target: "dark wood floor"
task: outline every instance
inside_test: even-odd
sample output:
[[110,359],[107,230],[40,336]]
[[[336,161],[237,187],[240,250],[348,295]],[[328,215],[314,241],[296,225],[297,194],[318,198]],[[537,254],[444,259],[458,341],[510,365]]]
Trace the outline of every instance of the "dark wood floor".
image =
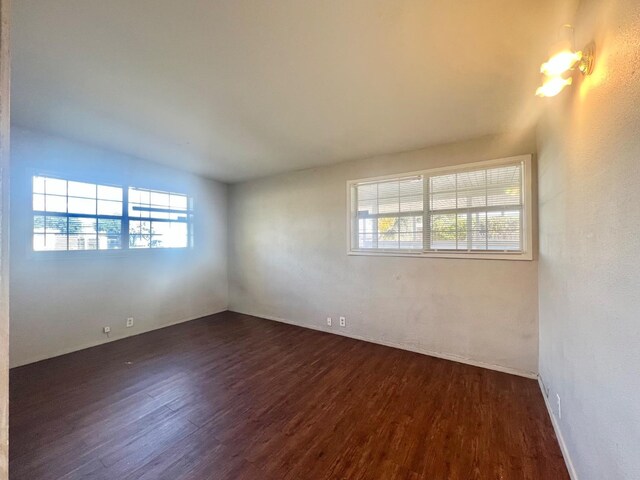
[[165,480],[206,479],[252,480],[279,479],[304,480],[336,479],[513,480],[560,480],[569,478],[536,381],[337,336],[227,312],[12,370],[10,414],[10,478],[14,480],[66,479]]

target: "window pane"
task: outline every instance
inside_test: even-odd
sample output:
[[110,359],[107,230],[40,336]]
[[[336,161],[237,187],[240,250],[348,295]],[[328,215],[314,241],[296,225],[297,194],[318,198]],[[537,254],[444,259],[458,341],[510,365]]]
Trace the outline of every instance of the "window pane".
[[68,195],[70,196],[91,198],[96,199],[96,184],[68,181]]
[[122,215],[122,202],[116,201],[98,200],[98,215],[103,215],[118,216]]
[[90,234],[70,234],[69,237],[68,250],[93,250],[97,249],[97,238],[96,234],[88,235]]
[[487,221],[488,231],[488,244],[490,250],[495,250],[516,251],[521,249],[521,211],[504,211],[502,212],[492,212],[488,213]]
[[169,208],[169,193],[154,192],[150,192],[150,201],[151,205],[163,207]]
[[[33,176],[33,212],[45,211],[48,215],[34,215],[33,236],[33,250],[76,250],[121,248],[121,218],[102,220],[98,220],[97,204],[100,208],[99,215],[122,216],[122,188],[98,185],[92,183],[72,181],[40,176]],[[97,200],[98,194],[102,200]]]
[[34,176],[33,179],[33,193],[40,193],[44,194],[45,192],[45,177]]
[[431,248],[436,249],[457,249],[457,231],[456,214],[431,215],[431,225],[430,229],[431,241]]
[[129,248],[150,248],[150,235],[130,235],[129,240]]
[[65,233],[64,235],[58,234],[33,234],[33,245],[34,251],[44,251],[63,250],[67,250],[67,237]]
[[[355,215],[355,219],[352,226],[357,244],[357,248],[365,249],[406,250],[419,250],[423,249],[422,240],[423,191],[423,177],[412,176],[393,180],[384,180],[379,182],[365,183],[353,187]],[[409,213],[415,213],[418,215],[405,215]]]
[[51,178],[45,178],[45,193],[50,194],[67,196],[67,184],[66,180],[63,180]]
[[187,205],[188,201],[186,196],[184,195],[180,195],[172,194],[170,197],[170,205],[172,209],[176,209],[187,210]]
[[115,187],[99,185],[98,186],[97,194],[99,199],[118,201],[122,202],[122,194],[123,196],[122,188],[118,187]]
[[97,232],[96,228],[97,222],[95,218],[91,218],[71,217],[68,221],[70,234],[91,234],[95,235]]
[[34,224],[33,229],[34,233],[45,233],[45,217],[40,215],[36,215],[35,217],[34,215]]
[[151,225],[149,221],[135,221],[133,220],[129,222],[129,233],[132,234],[147,234],[147,235],[151,233]]
[[63,196],[45,195],[45,210],[48,212],[67,212],[67,198]]
[[[454,248],[458,250],[501,251],[509,250],[518,251],[522,249],[522,234],[521,213],[523,205],[522,194],[523,164],[517,164],[435,176],[429,179],[430,184],[431,238],[430,248],[435,249]],[[459,211],[455,217],[445,217],[437,215],[437,211]],[[456,226],[455,230],[451,231],[451,218],[455,218]]]
[[472,234],[471,243],[472,241],[471,248],[474,250],[487,250],[487,243],[486,245],[487,237],[486,212],[475,212],[471,214],[471,219],[472,223],[471,228],[471,236]]
[[45,196],[41,194],[33,194],[33,210],[36,211],[44,211],[45,209]]
[[45,223],[46,233],[53,233],[57,232],[66,234],[67,232],[68,221],[67,217],[57,216],[46,216],[45,219]]
[[91,199],[68,197],[68,203],[69,213],[84,214],[89,214],[96,215],[96,199]]
[[188,241],[187,228],[187,224],[182,222],[153,222],[152,227],[153,239],[152,244],[152,248],[182,248],[187,246]]

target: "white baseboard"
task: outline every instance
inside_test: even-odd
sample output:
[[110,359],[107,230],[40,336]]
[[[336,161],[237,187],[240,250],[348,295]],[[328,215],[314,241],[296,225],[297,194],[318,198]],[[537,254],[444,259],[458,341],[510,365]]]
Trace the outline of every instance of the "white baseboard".
[[158,325],[151,328],[133,332],[130,334],[93,341],[59,350],[53,353],[41,355],[38,355],[11,365],[10,368],[15,368],[71,353],[100,345],[150,332],[156,330],[191,321],[226,311],[228,310],[225,308],[211,313],[207,313]]
[[272,316],[267,316],[257,313],[245,312],[229,308],[232,312],[244,314],[310,329],[338,335],[377,344],[409,351],[447,360],[453,361],[483,368],[533,379],[538,379],[537,372],[531,372],[500,365],[493,364],[480,361],[450,353],[438,352],[433,351],[416,346],[403,344],[372,338],[359,335],[348,332],[331,330],[317,326],[302,324],[293,321]]
[[563,457],[569,473],[571,480],[579,480],[564,439],[558,423],[552,409],[545,391],[545,389],[542,378],[538,375],[538,381],[544,401],[550,417]]

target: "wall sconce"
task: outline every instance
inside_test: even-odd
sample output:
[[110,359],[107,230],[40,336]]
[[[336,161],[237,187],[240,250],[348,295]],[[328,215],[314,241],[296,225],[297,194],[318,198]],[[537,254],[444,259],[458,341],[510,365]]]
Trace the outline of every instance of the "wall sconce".
[[[542,97],[553,97],[562,91],[566,85],[572,85],[572,76],[564,77],[562,76],[577,69],[584,75],[588,75],[592,73],[594,64],[595,48],[593,42],[585,47],[582,51],[575,51],[573,47],[567,48],[566,46],[557,53],[552,56],[549,60],[541,65],[540,71],[544,76],[543,85],[536,90],[536,95]],[[565,24],[564,29],[570,29],[573,35],[573,28]]]

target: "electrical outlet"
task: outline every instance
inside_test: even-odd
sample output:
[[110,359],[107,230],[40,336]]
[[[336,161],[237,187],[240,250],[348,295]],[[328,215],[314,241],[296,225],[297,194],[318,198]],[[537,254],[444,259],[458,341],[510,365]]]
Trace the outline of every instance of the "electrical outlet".
[[340,316],[339,319],[339,323],[341,327],[345,327],[346,325],[346,318],[344,316]]
[[128,328],[133,327],[134,323],[134,318],[132,317],[128,317],[126,321],[126,327]]
[[561,400],[559,394],[556,394],[557,398],[557,402],[558,418],[561,419],[562,417]]
[[108,334],[109,334],[111,330],[109,326],[105,326],[104,328],[103,326],[103,333]]
[[327,317],[327,325],[330,326],[332,325],[332,319],[331,317]]

